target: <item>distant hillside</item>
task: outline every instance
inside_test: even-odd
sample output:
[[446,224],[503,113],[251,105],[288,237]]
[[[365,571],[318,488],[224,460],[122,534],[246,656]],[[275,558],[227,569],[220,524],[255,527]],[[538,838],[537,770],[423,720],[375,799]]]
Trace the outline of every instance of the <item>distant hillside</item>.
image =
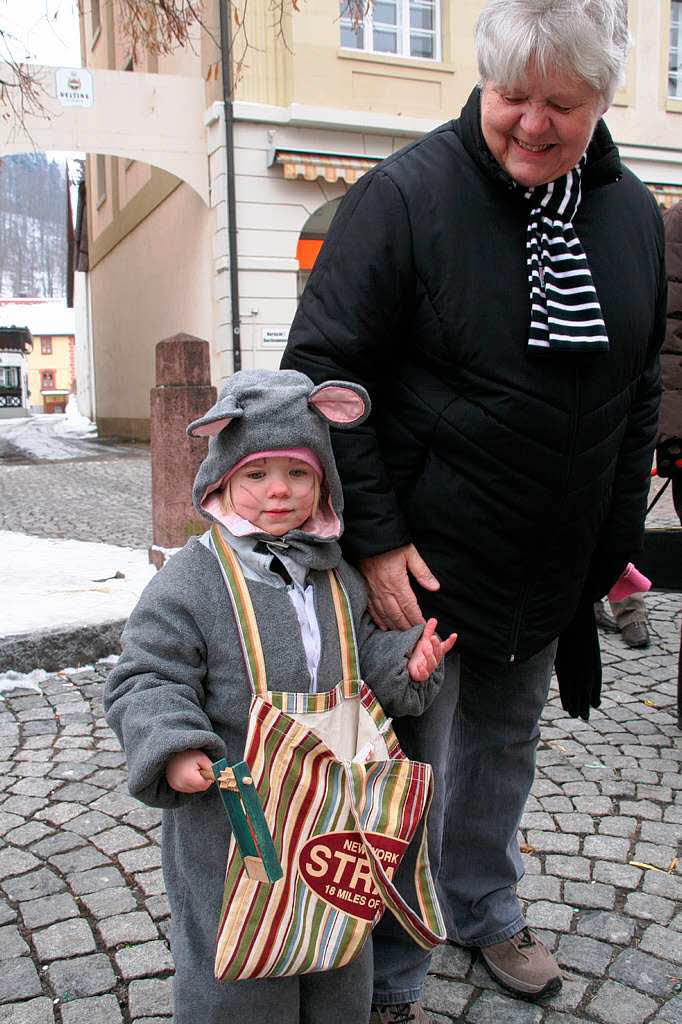
[[0,298],[17,296],[56,298],[66,295],[67,242],[66,237],[66,180],[64,167],[42,153],[4,157],[0,162]]

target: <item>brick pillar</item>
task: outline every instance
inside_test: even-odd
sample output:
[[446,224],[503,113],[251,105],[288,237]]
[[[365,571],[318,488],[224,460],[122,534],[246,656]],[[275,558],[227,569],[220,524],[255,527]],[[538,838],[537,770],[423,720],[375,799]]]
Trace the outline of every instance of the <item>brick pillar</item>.
[[150,562],[160,568],[166,557],[165,549],[181,547],[192,534],[201,533],[207,528],[207,521],[197,514],[192,505],[192,486],[197,470],[207,451],[208,440],[204,438],[191,438],[186,435],[186,426],[207,411],[216,402],[217,390],[210,383],[209,343],[193,336],[181,333],[156,344],[156,386],[151,389],[151,449],[153,544],[149,551]]

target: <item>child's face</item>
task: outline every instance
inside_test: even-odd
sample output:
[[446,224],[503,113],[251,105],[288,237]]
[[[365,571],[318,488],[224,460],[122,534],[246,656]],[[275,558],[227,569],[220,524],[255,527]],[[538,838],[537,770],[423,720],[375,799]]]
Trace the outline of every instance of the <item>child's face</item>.
[[249,462],[236,471],[229,481],[231,501],[236,513],[264,532],[274,536],[281,536],[303,524],[311,516],[315,495],[315,473],[307,463],[297,459],[285,457],[267,457]]

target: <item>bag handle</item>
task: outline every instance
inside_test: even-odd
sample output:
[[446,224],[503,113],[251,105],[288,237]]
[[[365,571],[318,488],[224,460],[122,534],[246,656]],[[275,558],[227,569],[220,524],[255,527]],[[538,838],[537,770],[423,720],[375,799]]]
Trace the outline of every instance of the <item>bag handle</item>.
[[429,950],[445,941],[447,933],[437,897],[428,859],[427,826],[428,816],[433,794],[433,777],[430,770],[428,796],[423,816],[423,829],[415,869],[415,885],[421,916],[414,911],[400,894],[386,873],[380,860],[365,833],[357,813],[353,775],[362,773],[362,766],[344,762],[345,777],[352,813],[356,828],[361,837],[375,887],[385,906],[390,910],[413,941],[422,948]]
[[[268,689],[263,651],[253,606],[243,573],[236,554],[223,537],[218,526],[214,524],[211,529],[212,547],[218,559],[234,613],[248,677],[252,692],[261,697],[267,695]],[[343,680],[357,680],[361,678],[357,645],[349,597],[343,583],[336,572],[327,570],[335,612],[341,653]]]
[[201,770],[202,777],[218,784],[220,795],[232,828],[233,835],[248,877],[259,881],[273,883],[283,877],[283,872],[262,807],[260,799],[255,789],[248,764],[244,760],[229,767],[224,757],[213,763],[210,770]]
[[211,538],[221,569],[231,602],[244,658],[245,666],[252,692],[259,696],[264,696],[268,691],[263,651],[252,602],[241,567],[233,550],[225,541],[218,527],[214,525],[211,530]]

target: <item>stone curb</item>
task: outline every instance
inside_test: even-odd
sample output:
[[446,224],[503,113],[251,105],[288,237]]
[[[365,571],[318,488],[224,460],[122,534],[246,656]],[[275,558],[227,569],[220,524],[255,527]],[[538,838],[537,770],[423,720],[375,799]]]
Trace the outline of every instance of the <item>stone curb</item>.
[[49,671],[57,671],[67,666],[76,666],[94,663],[99,659],[115,653],[121,653],[120,638],[126,619],[120,619],[96,624],[39,630],[0,638],[0,671],[12,670],[23,673],[39,668]]

